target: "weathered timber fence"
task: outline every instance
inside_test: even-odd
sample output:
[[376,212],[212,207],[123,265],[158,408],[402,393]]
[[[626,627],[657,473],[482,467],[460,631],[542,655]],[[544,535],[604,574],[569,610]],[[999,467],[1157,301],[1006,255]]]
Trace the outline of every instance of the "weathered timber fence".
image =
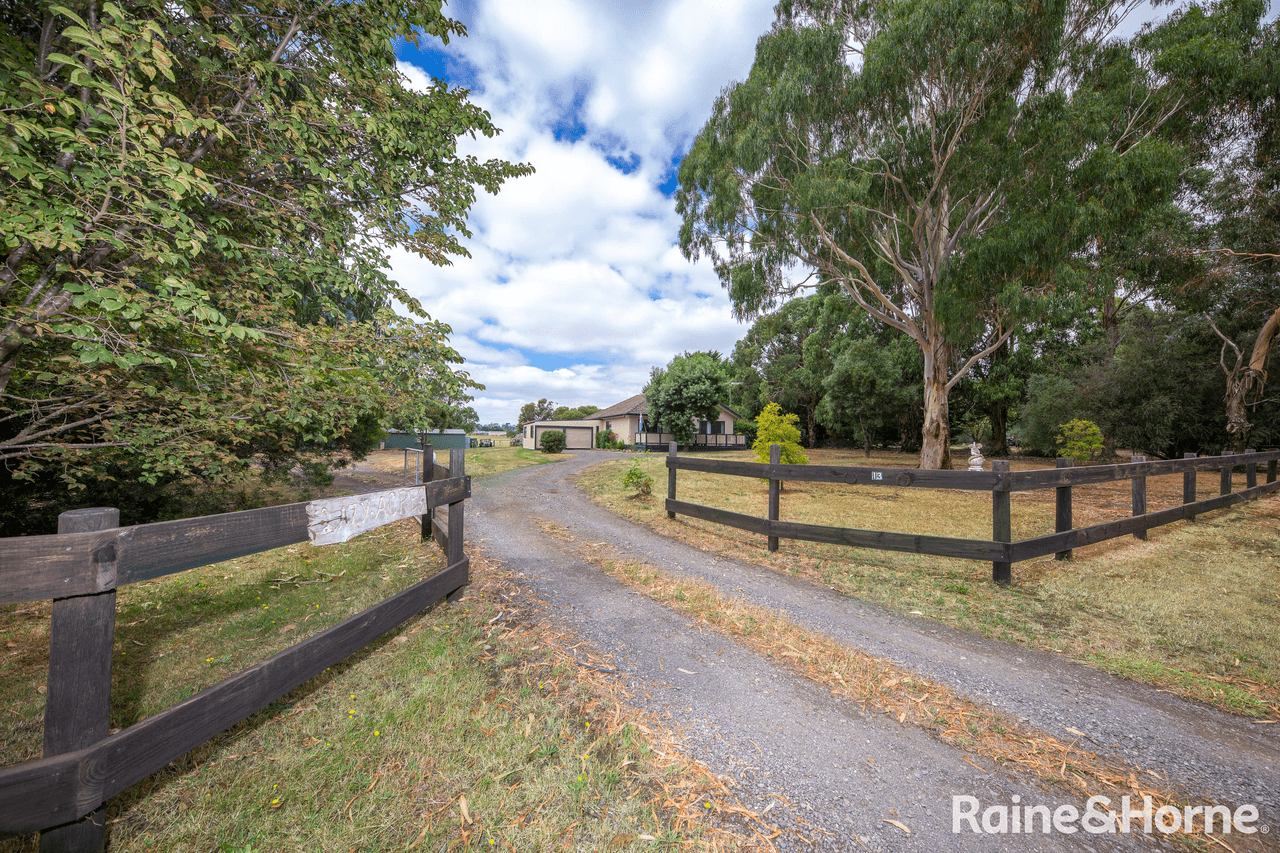
[[[465,475],[465,451],[450,450],[450,466],[424,465],[422,485],[241,512],[120,528],[115,508],[76,510],[60,515],[58,535],[0,539],[0,604],[53,599],[45,720],[44,758],[0,769],[0,837],[40,830],[40,851],[100,851],[104,844],[103,805],[110,799],[231,726],[253,714],[391,630],[436,601],[459,591],[469,581],[469,560],[463,550],[465,500],[471,496],[470,478]],[[108,735],[111,669],[117,587],[293,544],[333,545],[400,519],[421,517],[422,540],[434,539],[446,555],[446,568],[372,607],[115,734]],[[433,510],[448,507],[447,522],[442,525]]]
[[[1277,472],[1280,450],[1205,457],[1188,454],[1182,459],[1148,462],[1140,455],[1127,464],[1075,467],[1070,459],[1058,459],[1056,468],[1012,472],[1007,461],[995,461],[991,472],[780,464],[780,447],[772,445],[770,464],[681,457],[673,441],[667,454],[668,492],[665,506],[669,519],[681,514],[765,535],[769,551],[777,551],[780,538],[993,562],[993,582],[1010,584],[1013,563],[1053,553],[1059,559],[1069,558],[1074,548],[1130,534],[1145,540],[1148,529],[1279,491]],[[785,480],[992,492],[992,539],[988,541],[813,525],[780,520],[780,483]],[[678,469],[769,480],[768,519],[676,500]],[[1075,529],[1072,522],[1072,486],[1131,480],[1131,517]],[[1012,541],[1011,493],[1056,488],[1055,534]],[[1146,507],[1146,478],[1180,473],[1184,474],[1183,504],[1149,514]],[[1196,473],[1203,470],[1220,471],[1220,495],[1196,501]],[[1246,488],[1233,492],[1234,468],[1244,467]],[[1266,484],[1258,485],[1258,465],[1266,464]]]

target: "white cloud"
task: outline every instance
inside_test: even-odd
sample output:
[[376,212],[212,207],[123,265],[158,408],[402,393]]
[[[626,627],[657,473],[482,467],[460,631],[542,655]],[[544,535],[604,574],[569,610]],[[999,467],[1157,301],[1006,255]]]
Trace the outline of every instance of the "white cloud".
[[[522,403],[545,396],[565,404],[610,405],[640,391],[651,368],[688,349],[716,349],[726,353],[747,329],[733,320],[727,296],[707,263],[687,263],[677,248],[679,221],[672,201],[659,190],[670,176],[672,159],[684,154],[723,86],[749,72],[756,40],[771,24],[773,0],[672,0],[650,3],[601,4],[592,0],[481,0],[446,10],[462,18],[470,34],[444,50],[473,74],[471,100],[489,111],[503,135],[464,144],[468,153],[533,163],[537,174],[508,182],[496,198],[482,194],[472,211],[468,247],[473,256],[441,269],[402,252],[392,255],[392,272],[433,316],[452,325],[454,346],[467,358],[466,369],[487,388],[474,401],[482,420],[514,420]],[[426,70],[402,61],[400,69],[415,89],[432,85]]]

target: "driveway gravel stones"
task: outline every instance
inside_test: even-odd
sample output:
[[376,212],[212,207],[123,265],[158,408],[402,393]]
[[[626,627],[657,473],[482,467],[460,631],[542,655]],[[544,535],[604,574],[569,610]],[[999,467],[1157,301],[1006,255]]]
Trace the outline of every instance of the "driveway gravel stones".
[[[561,463],[523,469],[475,482],[467,516],[468,538],[521,574],[563,623],[611,659],[638,702],[680,735],[687,753],[730,779],[741,803],[787,831],[773,842],[779,850],[963,851],[1114,851],[1173,847],[1160,835],[1033,834],[953,832],[953,796],[973,796],[983,805],[1086,805],[1032,778],[996,769],[984,773],[926,733],[832,696],[822,686],[627,588],[581,557],[571,543],[545,533],[542,526],[552,521],[583,542],[606,542],[622,557],[646,563],[666,573],[707,581],[725,593],[774,610],[799,624],[925,676],[1069,742],[1081,731],[1088,748],[1156,773],[1201,802],[1259,805],[1258,825],[1280,832],[1280,732],[1051,655],[957,631],[924,619],[897,616],[800,579],[704,553],[625,520],[593,504],[572,482],[582,468],[618,455],[590,451]],[[1276,834],[1222,837],[1236,849],[1278,849]]]

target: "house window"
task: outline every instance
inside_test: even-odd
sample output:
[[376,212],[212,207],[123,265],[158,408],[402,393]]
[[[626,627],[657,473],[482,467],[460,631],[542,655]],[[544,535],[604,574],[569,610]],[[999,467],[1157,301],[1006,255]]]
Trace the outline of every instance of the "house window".
[[725,432],[725,422],[720,420],[710,423],[710,434],[717,435],[723,435]]

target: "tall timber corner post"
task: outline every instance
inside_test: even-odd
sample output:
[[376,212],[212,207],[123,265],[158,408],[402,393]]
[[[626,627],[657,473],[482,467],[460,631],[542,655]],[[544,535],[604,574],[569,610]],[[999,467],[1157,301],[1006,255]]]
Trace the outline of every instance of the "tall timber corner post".
[[[993,541],[1000,543],[1011,543],[1011,500],[1010,463],[1005,460],[998,460],[993,463],[993,472],[1001,475],[1001,481],[993,489]],[[997,584],[1007,586],[1011,584],[1011,563],[997,561],[992,564],[993,570],[992,579]]]
[[[452,566],[464,560],[464,502],[460,502],[448,504],[448,531],[446,564]],[[450,478],[465,477],[465,458],[466,450],[461,448],[450,449]],[[467,582],[450,592],[447,597],[450,602],[455,601],[464,593],[470,574],[468,569]]]
[[[75,751],[94,744],[107,737],[109,730],[111,669],[116,609],[116,546],[114,541],[94,552],[93,557],[101,580],[110,572],[108,591],[53,600],[50,628],[50,657],[46,697],[43,754],[47,757]],[[41,831],[39,848],[42,853],[103,850],[105,842],[105,804],[79,820]],[[58,534],[89,533],[119,527],[119,510],[115,508],[89,508],[62,512],[58,519]]]
[[[672,464],[678,456],[678,444],[674,441],[669,442],[668,461],[668,492],[667,497],[668,501],[674,501],[676,497],[677,468]],[[668,510],[667,515],[670,520],[676,518],[676,512]]]

